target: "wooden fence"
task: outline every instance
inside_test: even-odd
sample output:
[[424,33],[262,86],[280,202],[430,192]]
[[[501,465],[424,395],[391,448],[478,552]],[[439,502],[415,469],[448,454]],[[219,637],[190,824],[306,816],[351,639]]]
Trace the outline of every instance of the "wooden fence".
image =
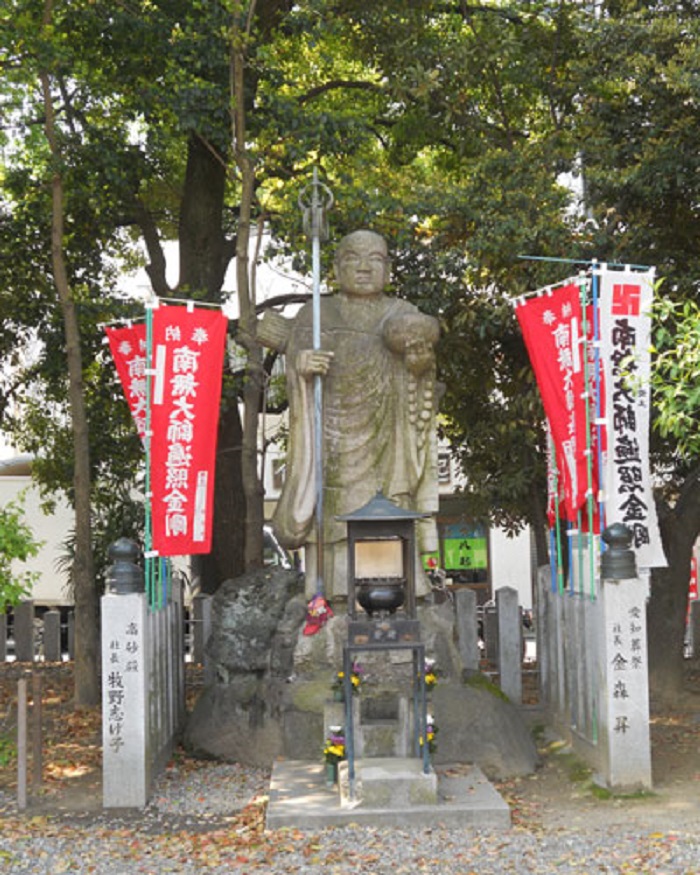
[[[0,663],[17,661],[27,663],[71,661],[74,656],[74,610],[67,607],[47,609],[28,599],[0,614]],[[183,624],[183,642],[185,661],[203,665],[204,651],[210,620],[210,603],[207,597],[197,596],[190,608],[184,608],[182,612]]]
[[72,659],[74,652],[74,614],[72,609],[45,608],[35,606],[34,601],[24,601],[0,614],[0,662],[14,661],[30,663],[42,661],[49,662],[58,662]]
[[[498,590],[495,601],[484,606],[477,606],[476,592],[463,588],[451,594],[455,610],[460,649],[465,667],[488,674],[515,701],[531,702],[537,695],[538,668],[534,629],[517,603],[517,594],[511,589]],[[71,661],[74,654],[74,614],[72,608],[46,609],[26,600],[0,616],[0,661],[39,662]],[[185,662],[206,666],[205,648],[211,629],[211,595],[196,595],[190,605],[182,608],[182,644]]]

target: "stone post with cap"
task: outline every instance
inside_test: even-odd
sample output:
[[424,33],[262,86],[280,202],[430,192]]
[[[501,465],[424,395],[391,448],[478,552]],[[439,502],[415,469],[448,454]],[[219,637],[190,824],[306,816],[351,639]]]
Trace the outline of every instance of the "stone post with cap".
[[652,788],[649,711],[647,630],[646,625],[646,603],[649,595],[647,582],[638,575],[634,551],[630,549],[632,534],[624,524],[614,523],[603,532],[602,538],[607,546],[601,557],[601,619],[598,677],[599,710],[598,733],[601,773],[596,779],[612,790],[643,790]]

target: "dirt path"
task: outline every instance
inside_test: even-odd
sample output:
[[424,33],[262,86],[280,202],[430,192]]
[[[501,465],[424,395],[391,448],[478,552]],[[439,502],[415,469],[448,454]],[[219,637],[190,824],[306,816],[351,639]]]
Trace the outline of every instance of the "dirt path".
[[501,790],[513,807],[515,822],[535,828],[587,828],[636,827],[650,832],[697,829],[700,819],[700,697],[688,696],[681,711],[653,713],[651,722],[653,791],[649,793],[614,796],[597,787],[589,770],[561,743],[553,742],[543,747],[543,764],[536,774],[501,785]]

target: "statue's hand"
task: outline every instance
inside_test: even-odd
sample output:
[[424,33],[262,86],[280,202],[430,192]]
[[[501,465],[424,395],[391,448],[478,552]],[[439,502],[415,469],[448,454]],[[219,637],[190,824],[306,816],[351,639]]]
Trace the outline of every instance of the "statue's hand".
[[434,352],[431,344],[425,340],[418,338],[407,341],[405,349],[405,353],[406,365],[409,371],[414,374],[421,374],[433,366],[434,362]]
[[318,350],[303,350],[298,353],[296,367],[299,374],[304,377],[308,377],[327,374],[334,356],[333,352]]

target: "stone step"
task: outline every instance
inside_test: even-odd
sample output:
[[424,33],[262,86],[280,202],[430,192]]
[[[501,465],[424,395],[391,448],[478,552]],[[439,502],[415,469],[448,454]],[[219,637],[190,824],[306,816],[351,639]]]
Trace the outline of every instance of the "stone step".
[[437,804],[437,776],[431,767],[425,774],[422,758],[387,757],[385,758],[366,758],[355,762],[355,774],[354,787],[350,786],[347,761],[341,762],[338,771],[341,805],[352,805],[359,804],[365,807],[398,809]]
[[408,756],[411,743],[411,733],[409,728],[396,721],[376,721],[372,723],[363,722],[357,729],[355,734],[357,750],[358,758],[373,758],[404,757]]
[[361,804],[342,805],[337,787],[328,788],[325,781],[324,763],[287,760],[274,763],[270,787],[270,799],[267,810],[266,825],[269,830],[290,827],[306,830],[315,830],[325,827],[358,825],[424,829],[430,827],[489,829],[508,829],[511,824],[509,806],[476,766],[461,766],[438,770],[438,804],[397,808],[374,808]]

